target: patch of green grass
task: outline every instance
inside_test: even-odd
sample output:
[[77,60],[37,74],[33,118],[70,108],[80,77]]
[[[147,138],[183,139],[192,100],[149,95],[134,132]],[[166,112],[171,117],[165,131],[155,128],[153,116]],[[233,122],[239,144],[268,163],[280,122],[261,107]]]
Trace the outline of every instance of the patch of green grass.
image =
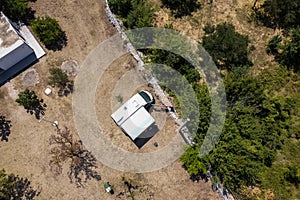
[[120,103],[124,102],[123,101],[123,97],[119,94],[120,95],[116,96],[117,101]]

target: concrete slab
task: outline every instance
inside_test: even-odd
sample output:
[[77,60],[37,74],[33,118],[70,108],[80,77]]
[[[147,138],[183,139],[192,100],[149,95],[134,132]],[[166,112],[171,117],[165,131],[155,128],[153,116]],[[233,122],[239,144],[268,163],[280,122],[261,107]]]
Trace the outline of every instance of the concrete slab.
[[34,51],[37,58],[38,59],[45,55],[45,52],[38,42],[32,34],[27,27],[28,26],[23,25],[22,27],[21,25],[19,32],[20,30],[21,35],[22,35],[27,43]]

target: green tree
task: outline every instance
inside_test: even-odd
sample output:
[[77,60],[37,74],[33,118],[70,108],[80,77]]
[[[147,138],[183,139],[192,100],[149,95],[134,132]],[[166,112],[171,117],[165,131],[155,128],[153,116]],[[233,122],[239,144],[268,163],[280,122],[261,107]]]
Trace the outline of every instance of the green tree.
[[252,65],[251,61],[248,58],[248,54],[251,49],[248,46],[250,42],[248,36],[242,35],[235,31],[235,27],[231,24],[227,23],[223,23],[216,26],[217,27],[209,25],[203,29],[207,31],[205,36],[203,36],[203,46],[213,58],[219,68],[224,69],[228,69],[230,70],[235,67],[239,67],[243,66]]
[[133,9],[132,0],[108,0],[108,3],[110,8],[113,13],[121,17],[122,18],[126,18],[131,10]]
[[4,200],[19,199],[24,199],[31,200],[35,198],[35,197],[39,195],[39,193],[30,186],[30,181],[26,178],[21,178],[12,174],[6,174],[4,170],[0,170],[0,199]]
[[290,31],[289,38],[286,40],[284,45],[282,49],[283,49],[283,51],[279,58],[281,64],[285,65],[290,68],[292,68],[297,71],[299,71],[300,69],[300,27],[296,28],[298,29],[293,29]]
[[183,16],[192,15],[190,14],[200,8],[200,5],[197,0],[162,0],[162,2],[163,6],[168,8],[171,9],[176,18],[179,18]]
[[108,2],[113,13],[114,13],[120,17],[121,17],[125,27],[130,29],[137,28],[147,27],[152,26],[152,23],[155,16],[153,6],[149,3],[145,1],[139,0],[109,0]]
[[298,0],[265,0],[262,6],[263,9],[267,18],[274,26],[278,26],[284,28],[295,28],[300,25],[300,1]]
[[208,130],[211,118],[211,101],[208,89],[206,85],[198,84],[199,83],[194,83],[193,86],[193,88],[197,97],[197,99],[199,107],[200,114],[199,119],[199,123],[197,133],[195,138],[194,139],[195,142],[198,143],[202,143],[205,135],[206,135],[207,131]]
[[269,42],[267,46],[267,53],[272,54],[275,56],[275,60],[279,62],[281,64],[288,67],[288,68],[293,69],[296,71],[300,71],[300,58],[299,60],[300,54],[300,27],[299,27],[295,29],[291,29],[289,32],[289,36],[283,40],[280,36],[276,36],[272,38]]
[[40,102],[37,96],[34,91],[28,90],[30,89],[25,89],[24,91],[19,93],[18,96],[18,98],[16,100],[17,103],[19,103],[19,105],[24,106],[25,109],[27,110],[31,110],[35,108]]
[[46,17],[38,18],[33,21],[32,21],[31,25],[34,32],[44,44],[48,49],[54,50],[58,50],[62,49],[62,47],[66,45],[67,41],[66,35],[65,34],[61,29],[56,19],[51,18],[47,16]]
[[289,166],[287,171],[285,172],[284,176],[286,180],[293,184],[294,184],[297,188],[300,183],[300,167],[296,165],[293,165]]
[[[263,178],[261,175],[267,168],[271,167],[276,155],[276,150],[281,149],[285,141],[289,134],[291,123],[290,111],[292,107],[287,98],[276,96],[274,97],[266,94],[263,82],[256,78],[250,77],[245,72],[240,73],[240,70],[234,70],[225,77],[225,85],[227,97],[227,110],[226,120],[219,140],[212,152],[206,158],[199,158],[199,150],[203,140],[204,129],[199,128],[197,139],[193,142],[197,142],[196,146],[187,150],[182,157],[181,160],[188,171],[192,175],[199,173],[205,175],[205,169],[211,168],[214,172],[214,176],[218,177],[225,187],[239,193],[241,186],[252,186],[260,183]],[[204,126],[209,125],[209,110],[205,110],[205,114],[208,114],[207,118],[201,118]],[[202,90],[202,94],[197,97],[203,100],[199,102],[206,102],[205,90]],[[201,92],[198,88],[197,92]]]
[[153,63],[157,63],[164,64],[171,67],[176,70],[184,76],[190,83],[197,82],[200,80],[200,76],[198,72],[192,64],[191,64],[186,60],[180,56],[173,53],[165,50],[156,49],[152,49],[150,50],[144,51],[145,53],[151,61]]
[[0,0],[0,11],[1,9],[4,13],[6,15],[11,19],[14,21],[22,20],[22,21],[26,22],[31,19],[33,19],[33,11],[28,6],[28,4],[29,0]]
[[200,161],[199,156],[199,150],[200,150],[199,146],[194,146],[196,147],[189,147],[185,150],[184,154],[180,157],[180,161],[184,163],[183,164],[189,174],[192,175],[205,174],[207,170],[207,166],[202,162]]
[[40,112],[43,116],[45,110],[46,104],[41,105],[42,101],[43,102],[42,98],[40,101],[35,93],[35,92],[28,89],[23,90],[25,91],[19,93],[18,96],[18,98],[16,100],[17,103],[22,106],[31,114],[35,113],[37,119],[39,119],[40,115]]
[[124,24],[127,28],[131,29],[136,28],[148,27],[152,26],[152,24],[154,17],[154,10],[150,4],[144,1],[140,0],[133,0],[132,3],[132,11],[131,9],[127,16]]
[[4,116],[0,116],[0,135],[1,141],[6,140],[4,141],[8,141],[8,138],[7,138],[10,134],[11,121],[6,119],[6,117]]
[[269,40],[269,41],[267,45],[267,46],[266,50],[268,54],[272,54],[278,56],[278,51],[280,44],[282,40],[281,36],[277,35],[273,37]]
[[69,81],[68,78],[67,74],[63,72],[60,68],[50,68],[49,71],[51,75],[50,75],[48,82],[48,84],[54,86],[52,87],[57,87],[62,88],[60,87],[65,87]]

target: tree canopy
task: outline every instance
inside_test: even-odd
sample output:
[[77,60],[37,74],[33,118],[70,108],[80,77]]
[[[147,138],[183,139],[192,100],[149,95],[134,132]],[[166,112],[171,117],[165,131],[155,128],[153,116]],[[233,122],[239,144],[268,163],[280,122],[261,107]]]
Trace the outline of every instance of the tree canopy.
[[132,1],[133,0],[108,0],[109,6],[113,13],[123,18],[126,18],[132,9],[133,8]]
[[265,0],[262,6],[263,9],[268,20],[275,26],[283,28],[295,28],[300,25],[300,1],[298,0]]
[[220,69],[228,69],[230,70],[235,67],[247,66],[252,65],[251,61],[248,58],[248,54],[250,50],[248,46],[250,42],[248,36],[242,35],[235,31],[235,27],[229,23],[223,23],[216,26],[207,25],[204,29],[206,33],[203,37],[203,46],[208,52],[212,57],[216,64]]
[[34,91],[28,90],[30,89],[25,89],[24,91],[19,93],[18,96],[18,98],[16,100],[17,103],[22,106],[31,114],[35,113],[36,118],[38,119],[40,118],[40,114],[44,115],[45,107],[46,109],[46,104],[40,104],[43,103],[43,100],[38,98]]
[[0,10],[3,11],[4,14],[14,21],[22,20],[22,21],[26,22],[31,19],[33,19],[33,12],[28,6],[28,2],[31,0],[0,0]]
[[51,75],[50,75],[48,82],[48,84],[52,86],[62,88],[60,87],[65,87],[69,81],[68,78],[67,74],[63,72],[60,68],[50,68],[49,71]]
[[267,53],[272,54],[275,56],[275,60],[279,62],[281,64],[288,67],[289,68],[299,72],[300,68],[300,27],[299,27],[295,29],[291,29],[289,32],[289,36],[288,37],[284,39],[280,36],[275,36],[268,42],[267,49]]
[[67,44],[67,39],[65,34],[61,29],[56,19],[51,18],[47,16],[45,17],[40,17],[32,21],[31,25],[34,32],[44,44],[48,49],[55,50],[59,50],[64,46]]
[[200,76],[198,72],[192,64],[191,64],[186,60],[180,56],[173,53],[165,50],[155,49],[150,49],[152,50],[145,51],[145,55],[150,59],[152,63],[158,63],[166,65],[176,70],[184,76],[191,83],[196,82],[200,80]]
[[[260,183],[262,178],[260,174],[267,168],[271,166],[276,154],[276,149],[281,149],[290,129],[290,115],[291,105],[289,101],[282,97],[274,97],[266,94],[264,84],[259,79],[251,77],[246,74],[243,75],[232,72],[226,77],[225,83],[227,98],[227,118],[220,138],[218,143],[211,153],[205,158],[199,158],[199,147],[201,144],[201,140],[194,140],[199,144],[194,147],[191,147],[182,155],[181,160],[189,173],[194,174],[199,173],[203,175],[210,166],[214,171],[214,175],[220,178],[225,187],[237,192],[243,186],[250,186]],[[208,114],[205,119],[200,119],[206,123],[209,119],[210,115]],[[206,134],[200,130],[197,134]]]
[[137,28],[148,27],[152,26],[152,23],[155,15],[154,14],[154,10],[151,4],[145,1],[139,0],[120,0],[122,1],[114,0],[109,0],[108,2],[113,13],[114,13],[119,16],[122,20],[125,27],[129,29]]
[[39,195],[39,194],[35,189],[30,186],[30,181],[26,178],[21,178],[18,176],[13,175],[15,174],[6,174],[5,170],[0,170],[0,199],[4,200],[19,199],[25,199],[30,200],[35,199],[33,198]]
[[172,12],[176,18],[179,18],[184,16],[191,15],[191,13],[195,11],[200,8],[200,5],[197,0],[162,0],[162,2],[163,6],[168,8],[171,9]]
[[18,95],[18,99],[17,97],[16,102],[23,106],[24,106],[24,108],[28,110],[32,109],[37,106],[40,102],[37,96],[34,91],[28,90],[30,89],[25,89],[24,91],[19,93]]
[[68,94],[73,92],[73,81],[69,79],[66,73],[61,70],[63,69],[57,68],[51,68],[49,69],[50,75],[48,79],[48,84],[54,87],[58,87],[59,89],[58,95],[59,94],[61,97],[64,93],[64,95],[68,95]]

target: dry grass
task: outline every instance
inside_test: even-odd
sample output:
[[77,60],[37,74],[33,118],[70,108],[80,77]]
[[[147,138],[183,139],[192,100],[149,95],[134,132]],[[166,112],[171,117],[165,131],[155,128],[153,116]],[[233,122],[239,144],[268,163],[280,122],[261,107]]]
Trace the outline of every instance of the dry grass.
[[[132,179],[137,185],[149,185],[150,190],[154,192],[154,199],[218,199],[217,194],[213,193],[210,188],[210,184],[202,182],[198,183],[191,182],[188,175],[181,166],[181,163],[178,161],[163,169],[154,172],[142,174],[125,173],[111,169],[98,162],[98,166],[97,170],[103,179],[99,182],[92,180],[84,184],[85,188],[77,188],[75,184],[70,183],[67,175],[68,163],[63,166],[62,174],[58,177],[50,170],[49,163],[51,158],[49,153],[51,148],[49,145],[49,139],[52,134],[55,134],[55,128],[50,123],[43,121],[39,122],[35,117],[30,115],[21,107],[16,104],[12,92],[10,96],[6,85],[0,88],[0,114],[6,115],[8,119],[12,122],[11,134],[8,142],[0,142],[0,149],[1,156],[0,163],[1,168],[5,168],[7,172],[11,172],[19,175],[22,177],[28,177],[31,182],[32,186],[42,193],[36,199],[117,199],[116,195],[124,190],[124,186],[122,182],[123,175],[128,179]],[[68,60],[76,60],[80,66],[88,54],[93,49],[100,43],[110,36],[115,33],[114,28],[107,21],[104,10],[104,1],[88,0],[84,1],[72,0],[51,0],[47,1],[41,0],[29,3],[36,12],[36,16],[42,16],[47,15],[57,19],[62,28],[66,33],[68,40],[67,46],[58,52],[47,51],[47,55],[31,68],[35,69],[39,77],[39,83],[29,88],[36,91],[37,95],[44,100],[47,105],[46,115],[46,119],[53,121],[57,119],[60,127],[67,126],[77,139],[79,139],[76,132],[74,125],[71,106],[72,104],[72,95],[64,97],[58,97],[56,90],[47,97],[44,93],[44,89],[48,87],[47,82],[50,67],[60,67],[63,61]],[[23,91],[25,88],[22,83],[22,73],[11,81],[12,87],[17,91]],[[107,180],[113,185],[116,194],[111,196],[104,191],[103,185]],[[145,199],[145,193],[135,194],[135,199]],[[114,77],[121,75],[123,71],[118,72],[111,71],[110,74]],[[117,61],[116,65],[122,65],[126,59]],[[150,142],[147,150],[145,145],[145,151],[151,150],[152,146]],[[164,136],[160,140],[163,147]],[[110,83],[108,80],[98,84]],[[171,127],[175,125],[171,123],[167,125]],[[170,136],[175,133],[173,131]]]
[[251,8],[253,2],[250,0],[244,0],[240,1],[234,0],[214,0],[212,4],[207,4],[206,1],[202,1],[201,0],[203,7],[195,12],[190,16],[175,19],[170,13],[169,9],[161,9],[157,12],[157,16],[155,24],[159,27],[163,27],[167,24],[172,24],[175,29],[201,43],[201,39],[204,33],[203,29],[205,25],[209,23],[214,25],[225,22],[229,22],[233,24],[238,32],[245,35],[248,35],[251,41],[251,45],[255,46],[255,50],[250,54],[250,58],[254,64],[253,70],[252,74],[259,74],[261,70],[267,67],[266,61],[272,61],[272,58],[266,54],[265,48],[267,41],[277,33],[272,29],[257,25],[254,21],[253,12]]

